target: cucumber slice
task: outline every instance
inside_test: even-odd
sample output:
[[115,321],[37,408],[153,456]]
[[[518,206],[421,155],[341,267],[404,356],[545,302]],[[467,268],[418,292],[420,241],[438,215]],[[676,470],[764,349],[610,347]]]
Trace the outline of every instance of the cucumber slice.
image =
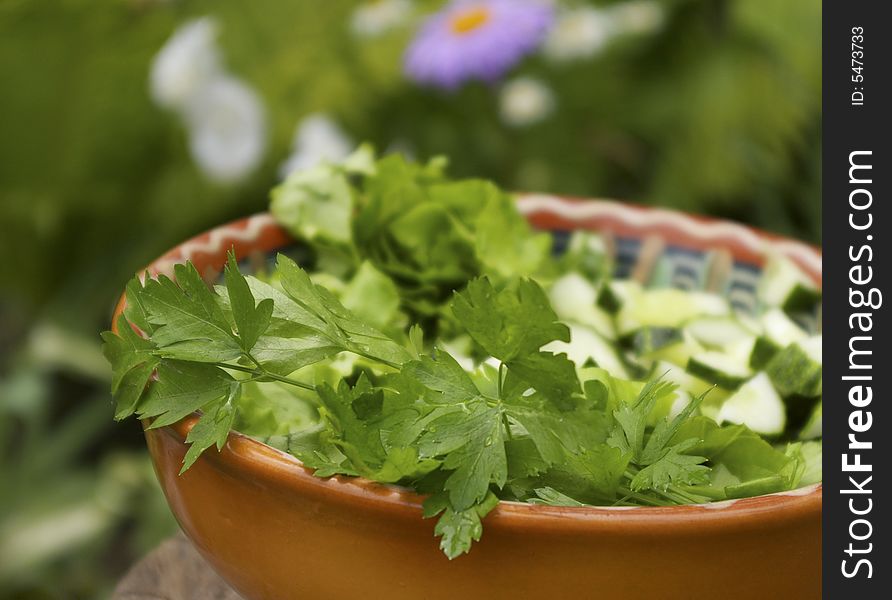
[[764,435],[777,435],[783,432],[786,425],[786,414],[784,402],[773,386],[770,379],[766,373],[760,372],[744,384],[721,405],[716,416],[716,421],[720,424],[727,422],[745,425],[755,432]]
[[691,357],[687,364],[686,369],[689,373],[706,381],[727,389],[734,389],[751,377],[752,373],[748,365],[737,358],[729,355],[717,352],[705,352]]
[[809,440],[823,437],[822,436],[822,402],[820,399],[805,424],[801,430],[798,437],[802,440]]
[[805,352],[811,360],[819,364],[822,364],[822,350],[823,346],[822,339],[822,335],[818,334],[810,337],[798,343],[798,344]]
[[808,336],[807,332],[800,327],[793,321],[781,310],[776,308],[768,311],[762,315],[761,322],[765,330],[766,337],[781,347],[785,347],[795,342],[806,339]]
[[695,339],[706,347],[720,349],[725,348],[729,345],[753,338],[753,333],[734,317],[702,317],[691,320],[685,325],[685,329]]
[[564,352],[579,367],[595,365],[608,371],[612,376],[625,379],[629,379],[628,371],[618,350],[614,344],[599,334],[591,327],[574,323],[569,323],[571,338],[569,342],[554,341],[544,346],[543,350],[559,353]]
[[691,356],[699,354],[707,350],[695,340],[686,332],[682,329],[681,334],[682,340],[672,344],[669,344],[641,355],[641,358],[647,361],[655,361],[672,363],[682,370],[687,364]]
[[749,358],[749,366],[753,369],[759,370],[764,368],[770,361],[782,348],[766,336],[760,336],[755,339]]
[[806,311],[811,310],[821,299],[821,292],[813,282],[789,259],[779,256],[774,256],[768,262],[764,270],[757,289],[757,297],[766,305],[780,308],[787,312]]
[[640,284],[634,281],[628,280],[616,280],[603,283],[599,289],[596,304],[603,310],[612,315],[617,314],[623,306],[633,294],[640,293],[641,289]]
[[780,394],[786,398],[797,396],[808,398],[816,398],[822,395],[822,359],[821,354],[822,336],[818,335],[803,341],[791,344],[778,353],[766,366],[766,371]]
[[633,288],[628,298],[624,303],[617,316],[617,326],[620,334],[623,335],[645,326],[668,327],[680,327],[685,323],[697,317],[708,316],[727,316],[731,314],[731,308],[726,299],[715,294],[670,288],[643,290],[637,290]]
[[560,278],[553,283],[548,293],[552,307],[560,319],[564,321],[571,321],[590,326],[603,336],[612,339],[616,338],[611,316],[602,309],[596,305],[597,291],[594,285],[577,273],[570,273]]
[[658,327],[644,327],[624,336],[622,341],[626,346],[631,348],[637,355],[647,355],[676,344],[684,342],[682,331],[676,328]]
[[610,284],[606,283],[600,287],[597,295],[596,302],[597,306],[609,314],[613,315],[617,313],[622,306],[621,300],[613,290]]

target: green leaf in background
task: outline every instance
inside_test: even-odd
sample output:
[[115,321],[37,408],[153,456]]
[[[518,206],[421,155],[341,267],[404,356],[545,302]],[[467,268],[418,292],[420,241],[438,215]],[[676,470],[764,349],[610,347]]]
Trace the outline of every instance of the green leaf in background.
[[309,241],[331,242],[343,244],[349,244],[352,240],[350,221],[353,204],[352,192],[347,179],[347,175],[334,166],[326,165],[294,172],[281,184],[272,190],[270,210],[277,220],[297,238]]
[[495,190],[487,199],[483,209],[476,222],[476,245],[477,255],[487,271],[504,277],[532,275],[551,253],[551,234],[543,233],[533,235],[529,224],[525,218],[509,207],[514,199]]
[[[699,416],[690,419],[681,425],[672,442],[693,439],[697,442],[685,449],[686,454],[709,457],[710,462],[720,467],[722,472],[728,475],[721,480],[713,483],[713,487],[718,486],[722,495],[729,497],[742,497],[755,494],[778,492],[794,486],[801,475],[801,459],[794,455],[788,455],[776,449],[758,435],[742,425],[719,426],[711,418]],[[707,489],[706,494],[714,495]]]
[[375,327],[384,328],[391,324],[397,316],[400,305],[399,291],[392,279],[383,274],[369,262],[365,261],[361,264],[353,277],[346,286],[341,299],[346,308]]

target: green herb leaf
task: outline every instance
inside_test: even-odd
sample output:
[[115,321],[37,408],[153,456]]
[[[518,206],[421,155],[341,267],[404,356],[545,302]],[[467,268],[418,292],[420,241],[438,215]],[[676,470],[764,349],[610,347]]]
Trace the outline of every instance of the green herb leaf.
[[453,297],[452,310],[459,321],[477,343],[494,357],[506,362],[535,353],[544,345],[554,340],[569,341],[569,328],[558,320],[543,289],[532,280],[525,279],[517,280],[498,292],[487,278],[479,278],[469,282],[466,289]]
[[140,418],[156,417],[149,428],[162,427],[176,422],[188,415],[210,404],[229,398],[235,381],[229,374],[217,367],[197,362],[190,362],[175,360],[162,360],[157,367],[157,381],[152,382],[142,400],[137,407],[137,413]]
[[345,173],[334,165],[321,165],[316,167],[294,172],[281,184],[272,190],[271,197],[270,210],[276,219],[296,237],[304,240],[343,243],[350,243],[352,239],[351,228],[351,213],[353,209],[353,193]]
[[236,415],[236,404],[241,388],[237,382],[233,382],[230,387],[230,392],[227,398],[213,406],[205,406],[204,412],[187,435],[186,442],[191,445],[184,458],[180,473],[181,474],[191,467],[203,452],[211,446],[216,445],[218,451],[221,450],[227,439]]
[[490,483],[502,488],[507,478],[507,461],[505,452],[501,410],[496,407],[491,407],[483,400],[467,404],[465,410],[451,412],[432,421],[418,440],[419,453],[425,457],[443,457],[443,468],[452,471],[443,486],[449,493],[450,505],[459,513],[482,501],[488,492]]
[[250,353],[259,338],[268,328],[273,310],[273,301],[265,298],[255,305],[255,301],[245,278],[240,272],[232,251],[228,255],[228,262],[225,272],[225,280],[230,306],[238,335],[240,347],[244,353]]
[[152,341],[158,346],[158,354],[165,357],[198,362],[219,362],[238,358],[242,353],[241,345],[217,302],[216,295],[208,288],[193,265],[189,264],[175,266],[176,283],[163,275],[156,279],[148,279],[138,297],[148,316],[149,322],[157,327],[152,334]]
[[429,517],[443,512],[435,527],[435,535],[441,537],[440,548],[447,557],[451,560],[469,551],[473,542],[480,540],[483,532],[482,520],[498,503],[498,498],[490,492],[483,501],[464,510],[454,510],[443,497],[435,497],[425,504],[425,516]]
[[283,288],[290,298],[302,310],[293,312],[309,312],[313,317],[302,324],[308,326],[316,325],[323,334],[344,349],[386,364],[396,367],[413,358],[408,350],[383,333],[367,324],[347,310],[330,292],[312,283],[307,273],[293,261],[283,255],[278,256],[278,266]]
[[666,491],[671,484],[684,485],[690,485],[708,482],[709,468],[701,464],[707,460],[702,456],[692,456],[683,453],[697,442],[693,439],[689,439],[680,443],[664,449],[661,455],[636,474],[632,480],[631,485],[633,491],[639,491],[649,489]]
[[549,234],[533,234],[527,220],[517,212],[513,205],[514,200],[491,185],[486,203],[476,222],[476,245],[477,255],[488,272],[497,274],[503,277],[524,276],[532,275],[551,253],[551,238]]
[[619,407],[613,413],[616,420],[616,425],[609,441],[611,445],[625,452],[629,452],[636,462],[640,460],[643,453],[645,441],[645,430],[650,413],[658,400],[673,393],[677,389],[675,385],[658,379],[654,379],[647,382],[638,395],[633,401],[621,401]]
[[134,413],[137,403],[144,391],[152,374],[160,361],[154,354],[156,348],[152,342],[139,336],[122,314],[117,321],[117,335],[109,331],[102,333],[103,345],[103,353],[112,366],[113,370],[111,390],[116,402],[115,419],[126,418]]

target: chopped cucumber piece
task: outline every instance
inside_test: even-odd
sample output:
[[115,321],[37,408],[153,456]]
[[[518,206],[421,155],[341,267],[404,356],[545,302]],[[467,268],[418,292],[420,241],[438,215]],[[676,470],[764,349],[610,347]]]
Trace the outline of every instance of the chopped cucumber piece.
[[618,326],[620,334],[625,334],[645,326],[670,327],[679,327],[696,317],[707,316],[726,316],[731,314],[731,307],[725,298],[709,293],[668,288],[662,289],[637,290],[633,288],[630,295],[624,303],[618,314]]
[[621,301],[608,283],[606,283],[599,289],[596,301],[597,306],[606,312],[612,315],[617,313],[620,309],[622,305]]
[[741,364],[750,365],[751,358],[757,339],[751,336],[746,338],[742,338],[723,347],[722,351],[729,356],[740,361]]
[[789,312],[804,311],[811,310],[821,298],[821,292],[797,265],[785,257],[774,256],[768,262],[765,268],[757,290],[758,297],[767,306],[778,307]]
[[683,342],[682,332],[678,328],[656,327],[644,327],[624,337],[623,342],[635,352],[640,355],[647,355],[678,343]]
[[691,374],[726,389],[735,389],[752,375],[749,366],[734,357],[718,352],[705,352],[691,357],[687,363],[686,370]]
[[819,335],[812,336],[802,341],[798,344],[813,361],[822,365],[822,349],[823,345],[822,340],[822,334],[817,334]]
[[648,361],[657,361],[668,362],[678,366],[682,369],[686,366],[691,356],[701,353],[707,350],[703,347],[686,332],[682,330],[682,339],[674,344],[670,344],[654,350],[648,353],[642,354],[642,358]]
[[685,325],[685,330],[689,332],[691,336],[706,347],[721,349],[725,348],[729,345],[745,340],[750,340],[754,334],[737,319],[733,317],[702,317],[693,319]]
[[766,435],[777,435],[783,432],[786,424],[786,412],[784,402],[772,385],[771,381],[766,373],[760,372],[744,384],[721,405],[716,416],[716,421],[720,424],[726,422],[745,425],[755,432]]
[[821,336],[815,336],[806,340],[791,344],[778,353],[767,365],[766,370],[774,385],[780,394],[786,398],[797,396],[809,398],[816,398],[822,395],[822,381]]
[[766,336],[781,347],[785,347],[795,342],[807,338],[808,334],[785,314],[781,309],[771,309],[761,316],[761,320]]
[[605,369],[614,376],[625,379],[629,379],[629,374],[622,358],[616,347],[608,340],[596,332],[593,328],[581,324],[569,323],[571,337],[570,342],[555,341],[544,346],[543,350],[559,353],[564,352],[579,367],[594,365]]
[[596,305],[597,290],[590,282],[577,273],[570,273],[555,281],[548,292],[552,307],[561,320],[575,322],[590,326],[603,336],[613,340],[615,335],[611,316],[602,309]]
[[809,440],[822,437],[822,402],[820,399],[799,434],[799,439],[805,440]]
[[677,365],[662,361],[655,364],[652,375],[661,377],[666,380],[677,385],[692,396],[697,397],[707,393],[704,403],[722,402],[729,394],[724,390],[715,388],[714,384],[710,383],[692,375]]
[[749,366],[753,369],[763,369],[770,361],[782,348],[766,336],[760,336],[755,339],[750,355]]

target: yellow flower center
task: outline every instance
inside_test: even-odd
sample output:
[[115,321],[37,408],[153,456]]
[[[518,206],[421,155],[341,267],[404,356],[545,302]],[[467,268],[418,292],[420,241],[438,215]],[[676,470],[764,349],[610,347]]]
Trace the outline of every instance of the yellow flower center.
[[489,9],[482,6],[476,6],[460,11],[451,18],[451,28],[454,34],[464,35],[479,28],[488,22],[491,16]]

